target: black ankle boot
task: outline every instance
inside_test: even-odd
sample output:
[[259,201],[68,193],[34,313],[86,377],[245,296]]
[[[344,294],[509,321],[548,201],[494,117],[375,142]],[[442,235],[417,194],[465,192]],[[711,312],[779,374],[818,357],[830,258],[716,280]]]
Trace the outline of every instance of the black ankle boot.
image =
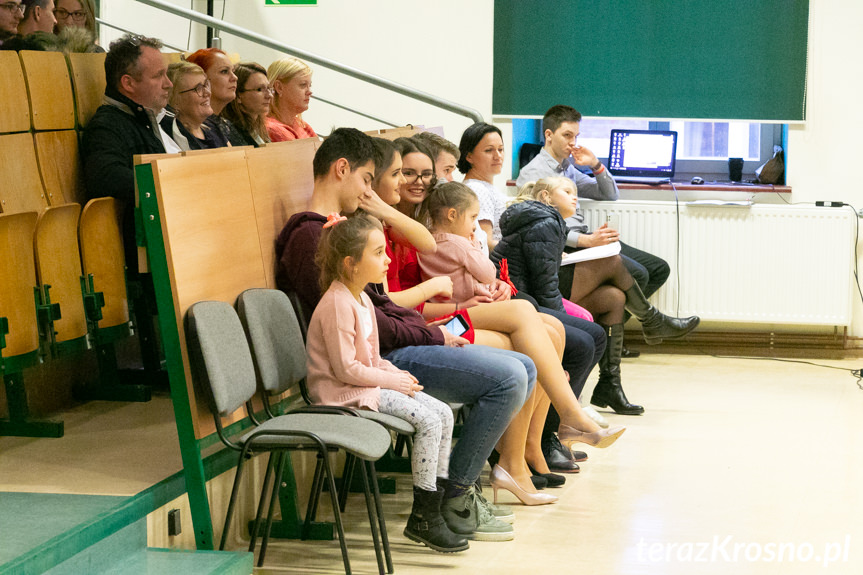
[[625,306],[642,324],[642,329],[646,343],[653,345],[661,343],[664,339],[682,337],[695,329],[700,322],[698,315],[685,318],[674,318],[665,315],[648,302],[637,283],[633,283],[632,287],[625,291],[626,301]]
[[414,497],[412,511],[403,533],[408,539],[425,545],[438,552],[449,553],[463,551],[469,548],[468,540],[462,536],[454,533],[449,529],[440,513],[440,508],[443,497],[443,490],[427,491],[414,485]]
[[594,389],[590,403],[602,408],[611,407],[615,413],[625,415],[641,415],[645,409],[639,405],[631,404],[626,397],[621,385],[620,363],[623,344],[623,324],[617,324],[612,326],[605,327],[607,335],[607,344],[605,352],[599,361],[600,374],[598,383]]

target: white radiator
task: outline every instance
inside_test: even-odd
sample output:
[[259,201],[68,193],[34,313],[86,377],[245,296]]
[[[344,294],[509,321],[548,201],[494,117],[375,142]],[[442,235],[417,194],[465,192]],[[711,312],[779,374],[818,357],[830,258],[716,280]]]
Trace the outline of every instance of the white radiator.
[[674,202],[620,200],[615,202],[580,202],[591,231],[605,222],[608,213],[619,213],[621,240],[628,244],[661,257],[671,266],[671,274],[667,282],[650,300],[662,310],[686,316],[697,314],[704,320],[790,324],[850,325],[853,288],[854,214],[849,208],[824,208],[762,204],[749,207],[696,207],[680,202],[679,215],[680,242],[678,259],[678,215]]

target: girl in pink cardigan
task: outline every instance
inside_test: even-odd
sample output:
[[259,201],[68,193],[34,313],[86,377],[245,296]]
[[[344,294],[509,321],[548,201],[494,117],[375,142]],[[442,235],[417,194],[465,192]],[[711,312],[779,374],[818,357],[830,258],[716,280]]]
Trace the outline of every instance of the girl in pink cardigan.
[[381,222],[372,216],[360,213],[350,218],[330,214],[318,247],[317,262],[321,271],[321,287],[326,290],[312,315],[307,338],[307,352],[309,392],[315,402],[377,411],[399,417],[411,423],[416,429],[411,457],[414,485],[414,504],[403,535],[440,552],[454,552],[468,549],[467,539],[449,530],[439,512],[443,493],[437,486],[437,478],[447,478],[454,417],[448,405],[422,392],[423,388],[411,374],[398,368],[380,356],[377,326],[373,304],[364,292],[367,283],[384,283],[390,259],[386,254],[386,243]]

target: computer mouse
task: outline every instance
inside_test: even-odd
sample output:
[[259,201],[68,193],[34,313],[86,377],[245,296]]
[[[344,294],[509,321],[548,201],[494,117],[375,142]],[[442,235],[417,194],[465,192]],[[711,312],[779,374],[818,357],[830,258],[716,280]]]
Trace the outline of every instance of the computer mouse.
[[704,183],[704,179],[700,177],[697,176],[692,178],[691,183],[691,184],[696,185],[703,185]]

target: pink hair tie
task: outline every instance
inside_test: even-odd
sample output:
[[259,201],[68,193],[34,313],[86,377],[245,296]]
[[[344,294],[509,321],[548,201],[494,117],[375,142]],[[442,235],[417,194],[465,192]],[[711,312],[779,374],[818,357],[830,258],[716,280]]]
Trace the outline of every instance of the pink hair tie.
[[334,226],[340,222],[347,220],[347,217],[343,216],[336,212],[331,212],[327,217],[327,222],[323,226],[323,228],[329,228]]

